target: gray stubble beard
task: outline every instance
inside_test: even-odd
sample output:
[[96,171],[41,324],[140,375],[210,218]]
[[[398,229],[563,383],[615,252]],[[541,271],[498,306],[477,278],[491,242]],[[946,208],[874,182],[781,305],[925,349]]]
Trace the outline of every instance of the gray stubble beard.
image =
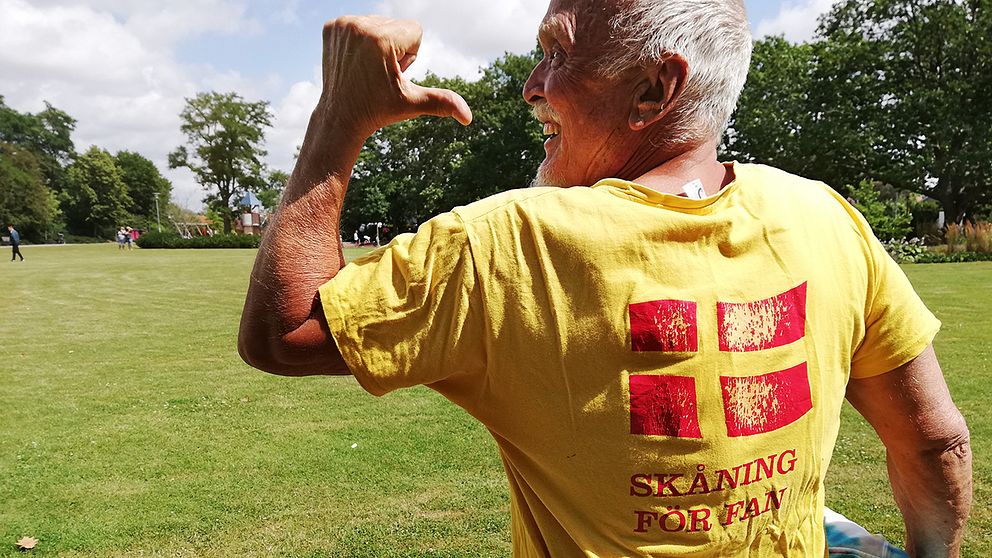
[[534,178],[529,186],[530,188],[543,187],[563,187],[562,181],[551,174],[547,167],[549,162],[545,159],[540,165]]

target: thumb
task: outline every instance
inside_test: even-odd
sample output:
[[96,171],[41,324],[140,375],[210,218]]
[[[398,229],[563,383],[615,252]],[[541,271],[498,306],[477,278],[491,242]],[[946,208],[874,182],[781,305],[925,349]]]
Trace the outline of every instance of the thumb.
[[408,101],[419,114],[453,118],[463,125],[468,125],[472,122],[473,116],[470,108],[465,100],[458,94],[451,90],[434,88],[426,88],[412,83],[408,96]]

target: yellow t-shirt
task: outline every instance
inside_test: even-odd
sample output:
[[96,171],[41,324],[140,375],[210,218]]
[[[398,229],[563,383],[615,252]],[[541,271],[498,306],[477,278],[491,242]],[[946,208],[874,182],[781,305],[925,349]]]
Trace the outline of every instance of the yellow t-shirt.
[[442,215],[345,268],[319,290],[331,332],[358,382],[375,395],[418,384],[429,385],[481,421],[496,439],[510,484],[514,556],[749,556],[824,556],[823,484],[839,426],[839,415],[849,377],[867,377],[891,371],[923,352],[940,327],[858,213],[828,187],[763,166],[735,164],[736,180],[712,198],[691,201],[611,178],[591,188],[539,188],[507,192]]

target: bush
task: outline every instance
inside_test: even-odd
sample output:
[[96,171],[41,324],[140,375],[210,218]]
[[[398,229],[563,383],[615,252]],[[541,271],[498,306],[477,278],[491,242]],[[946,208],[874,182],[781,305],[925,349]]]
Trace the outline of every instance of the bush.
[[947,251],[951,253],[958,251],[964,245],[964,228],[956,224],[952,223],[947,225],[945,232],[945,240],[947,247]]
[[979,221],[976,225],[966,221],[964,225],[948,224],[945,230],[945,238],[948,253],[963,252],[987,253],[992,252],[992,223]]
[[992,261],[992,253],[966,252],[936,253],[938,252],[927,251],[927,253],[916,258],[915,263],[957,263],[987,261]]
[[908,263],[956,263],[986,261],[992,261],[992,253],[977,251],[955,251],[949,246],[947,252],[928,249],[922,239],[916,238],[909,241],[901,240],[891,240],[881,242],[886,250],[895,261],[901,264]]
[[992,252],[992,223],[986,222],[980,222],[976,224],[965,223],[964,230],[965,247],[967,251],[974,252],[987,253]]
[[889,255],[898,263],[915,263],[921,258],[931,253],[926,247],[922,239],[918,238],[914,238],[908,241],[906,240],[893,240],[883,241],[882,243]]
[[854,200],[854,205],[860,211],[871,226],[872,230],[879,239],[904,239],[913,230],[912,221],[913,217],[906,202],[897,200],[883,200],[873,181],[864,180],[856,186],[848,186],[850,194]]
[[258,248],[261,240],[259,236],[220,235],[197,237],[186,239],[173,232],[149,232],[139,237],[137,243],[140,248],[147,249],[245,249]]

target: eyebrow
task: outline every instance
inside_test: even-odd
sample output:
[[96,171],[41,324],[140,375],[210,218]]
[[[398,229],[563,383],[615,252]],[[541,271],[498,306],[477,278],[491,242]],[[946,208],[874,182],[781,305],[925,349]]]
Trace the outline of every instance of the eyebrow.
[[563,45],[571,45],[574,41],[574,35],[568,32],[567,28],[558,16],[549,20],[543,21],[538,28],[538,39],[551,37]]

